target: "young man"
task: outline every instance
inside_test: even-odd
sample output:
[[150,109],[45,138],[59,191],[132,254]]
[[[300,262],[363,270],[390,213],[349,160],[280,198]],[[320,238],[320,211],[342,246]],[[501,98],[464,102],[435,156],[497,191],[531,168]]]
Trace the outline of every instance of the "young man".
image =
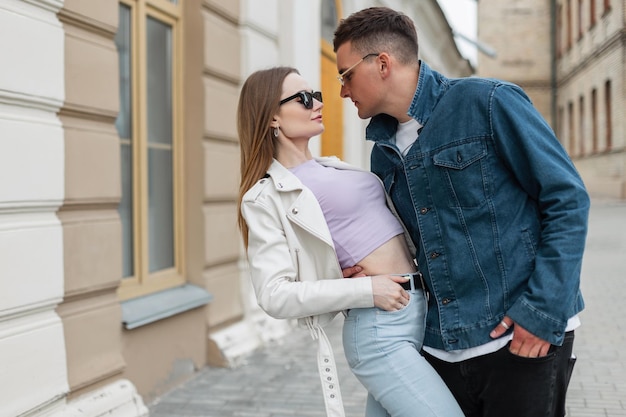
[[477,78],[448,79],[418,59],[418,43],[414,24],[407,16],[386,7],[364,9],[341,21],[334,38],[342,97],[352,99],[361,118],[371,118],[365,137],[374,142],[370,167],[382,180],[418,248],[417,259],[430,291],[424,354],[450,388],[467,416],[495,417],[508,416],[564,416],[565,396],[573,366],[573,329],[579,325],[578,316],[584,305],[579,287],[581,265],[587,229],[589,199],[582,180],[554,134],[520,87],[502,81]]

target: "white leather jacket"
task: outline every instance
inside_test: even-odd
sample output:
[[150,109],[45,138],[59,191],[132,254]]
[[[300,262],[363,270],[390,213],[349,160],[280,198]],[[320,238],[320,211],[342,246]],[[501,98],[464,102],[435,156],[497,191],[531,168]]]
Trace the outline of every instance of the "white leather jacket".
[[[338,312],[348,309],[374,307],[371,277],[343,279],[341,269],[335,253],[334,245],[321,208],[314,194],[300,182],[298,178],[274,159],[268,171],[269,175],[257,182],[243,197],[241,209],[249,229],[248,258],[252,282],[260,307],[271,316],[277,318],[297,318],[299,325],[308,328],[314,338],[318,340],[318,364],[328,416],[344,416],[335,363],[331,347],[322,326],[328,324]],[[321,164],[342,169],[358,169],[335,158],[316,158]]]

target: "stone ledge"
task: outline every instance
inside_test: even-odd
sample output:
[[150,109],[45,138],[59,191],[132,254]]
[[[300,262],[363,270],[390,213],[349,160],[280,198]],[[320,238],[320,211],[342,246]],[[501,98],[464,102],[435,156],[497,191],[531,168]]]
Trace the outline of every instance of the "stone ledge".
[[212,301],[213,296],[203,288],[189,284],[148,295],[125,301],[121,303],[122,313],[122,321],[126,329],[130,330],[206,305]]

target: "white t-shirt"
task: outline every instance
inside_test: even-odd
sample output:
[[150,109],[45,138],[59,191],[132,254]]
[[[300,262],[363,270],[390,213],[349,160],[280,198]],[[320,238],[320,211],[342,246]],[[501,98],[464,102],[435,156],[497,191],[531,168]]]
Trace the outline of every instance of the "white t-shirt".
[[411,118],[408,122],[399,123],[397,130],[395,138],[396,144],[403,156],[407,154],[408,151],[412,145],[417,139],[419,134],[418,132],[423,127],[416,120]]

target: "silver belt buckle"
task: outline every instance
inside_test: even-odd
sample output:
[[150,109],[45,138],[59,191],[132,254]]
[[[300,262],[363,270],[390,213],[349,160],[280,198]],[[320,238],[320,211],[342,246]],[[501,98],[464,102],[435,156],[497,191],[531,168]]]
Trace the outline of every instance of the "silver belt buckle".
[[409,277],[411,284],[411,291],[414,292],[415,292],[416,288],[415,281],[415,273],[411,273],[413,274],[407,274],[408,278]]

